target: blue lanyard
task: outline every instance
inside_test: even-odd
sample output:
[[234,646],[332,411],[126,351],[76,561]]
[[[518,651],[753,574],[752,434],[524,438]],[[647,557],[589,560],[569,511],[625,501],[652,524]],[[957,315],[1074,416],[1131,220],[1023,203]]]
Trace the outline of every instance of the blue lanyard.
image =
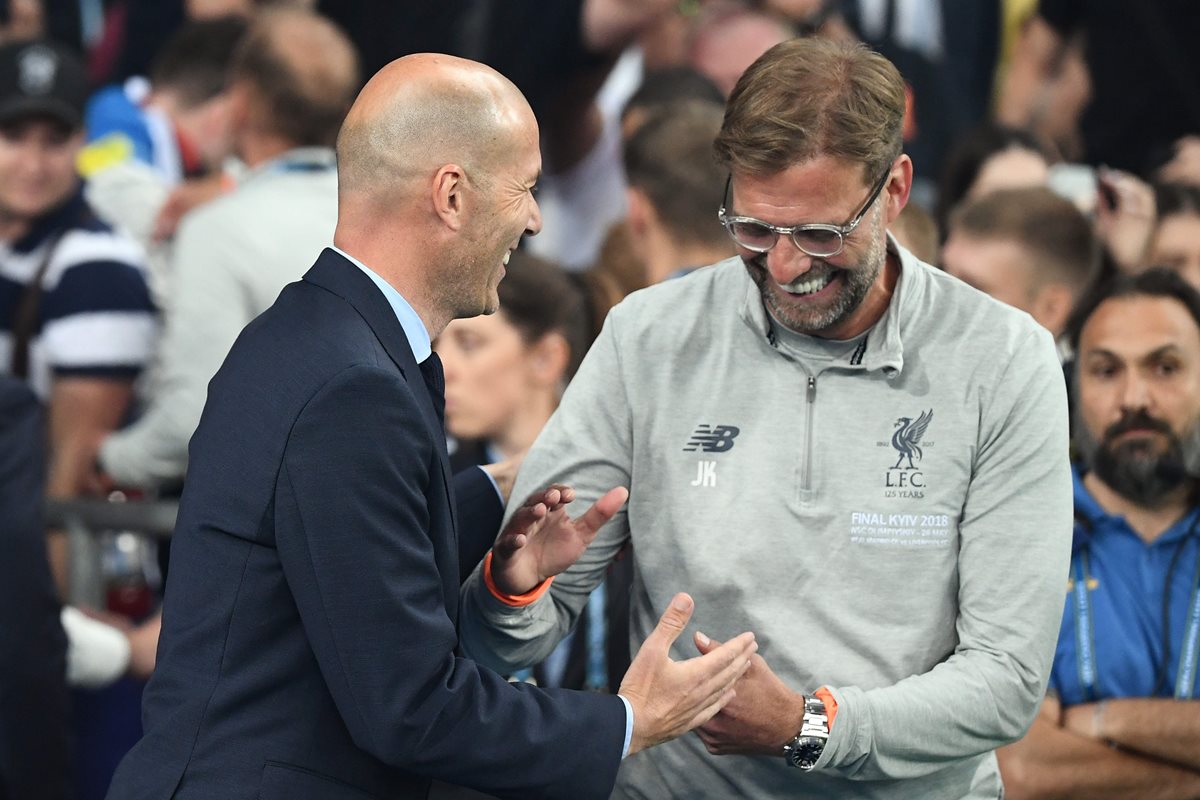
[[282,173],[290,173],[321,172],[334,169],[334,164],[326,163],[317,161],[299,160],[281,160],[271,167],[271,171]]
[[1200,563],[1198,563],[1192,590],[1180,662],[1176,679],[1175,699],[1189,699],[1194,696],[1197,662],[1200,658]]
[[[1086,701],[1092,702],[1097,699],[1097,677],[1095,635],[1088,586],[1091,580],[1088,550],[1086,546],[1072,565],[1074,584],[1072,592],[1072,604],[1075,616],[1075,634],[1078,678]],[[1191,699],[1194,695],[1197,667],[1200,662],[1200,560],[1198,562],[1189,604],[1176,679],[1175,699]],[[1166,637],[1163,643],[1165,661],[1170,655],[1169,626],[1165,626]],[[1170,586],[1165,586],[1163,591],[1170,593]]]
[[1076,654],[1078,678],[1086,701],[1096,701],[1096,683],[1097,677],[1095,661],[1095,638],[1090,603],[1088,584],[1090,580],[1089,557],[1088,549],[1084,549],[1073,565],[1074,584],[1072,601],[1075,614]]

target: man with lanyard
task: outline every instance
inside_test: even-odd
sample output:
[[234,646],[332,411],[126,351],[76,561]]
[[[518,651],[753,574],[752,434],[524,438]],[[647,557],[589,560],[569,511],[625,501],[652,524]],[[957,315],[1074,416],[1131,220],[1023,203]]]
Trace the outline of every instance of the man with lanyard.
[[1076,442],[1079,459],[1075,475],[1075,537],[1060,636],[1048,696],[1028,736],[998,754],[1010,797],[1162,798],[1200,797],[1200,704],[1195,703],[1200,652],[1200,496],[1200,295],[1176,274],[1162,269],[1118,279],[1093,292],[1078,308],[1072,341],[1078,356]]
[[[251,171],[237,189],[186,216],[175,242],[165,335],[160,351],[161,379],[155,383],[148,409],[134,425],[105,439],[100,449],[100,467],[116,484],[159,488],[179,485],[186,467],[188,442],[200,417],[208,385],[241,329],[271,304],[285,284],[297,279],[309,254],[331,243],[336,217],[337,186],[332,145],[359,83],[356,56],[347,38],[328,21],[308,11],[281,11],[265,15],[251,27],[233,59],[229,92],[233,106],[235,149]],[[322,52],[321,59],[309,58],[312,52]]]
[[[170,494],[177,493],[186,470],[188,443],[200,418],[208,385],[242,328],[271,304],[285,284],[299,278],[306,257],[331,242],[336,219],[337,183],[332,145],[359,83],[356,57],[346,37],[326,20],[308,11],[282,11],[265,15],[251,28],[234,57],[230,85],[236,151],[251,170],[236,189],[186,216],[174,243],[165,325],[148,407],[133,424],[104,438],[100,447],[92,488],[135,487]],[[155,613],[132,629],[129,669],[138,677],[147,677],[154,668],[161,614]],[[311,52],[322,52],[322,59],[309,59]]]

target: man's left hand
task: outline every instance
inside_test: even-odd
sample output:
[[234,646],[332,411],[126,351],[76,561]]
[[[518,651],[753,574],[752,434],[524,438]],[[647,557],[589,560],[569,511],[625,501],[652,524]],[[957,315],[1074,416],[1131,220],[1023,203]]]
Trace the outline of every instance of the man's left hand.
[[[753,754],[783,757],[783,746],[793,739],[801,729],[804,711],[804,696],[786,686],[760,655],[755,654],[747,671],[735,685],[736,697],[708,722],[696,730],[709,753],[716,755]],[[695,641],[697,649],[704,655],[721,644],[696,634]]]
[[510,595],[524,595],[548,578],[558,574],[577,561],[599,530],[621,507],[628,497],[628,490],[622,487],[612,489],[598,500],[585,514],[573,520],[566,514],[565,506],[574,500],[574,489],[563,485],[555,485],[530,496],[512,518],[493,545],[491,571],[492,579],[499,590]]

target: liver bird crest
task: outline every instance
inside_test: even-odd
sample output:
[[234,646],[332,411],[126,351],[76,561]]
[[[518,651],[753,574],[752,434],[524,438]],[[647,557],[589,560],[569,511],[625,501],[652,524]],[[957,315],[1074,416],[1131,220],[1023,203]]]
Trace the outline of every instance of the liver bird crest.
[[[933,416],[932,409],[922,413],[915,422],[909,417],[898,418],[895,424],[897,428],[892,437],[891,444],[900,454],[897,462],[892,469],[916,469],[913,460],[914,455],[918,461],[924,456],[919,444]],[[905,458],[909,459],[907,467],[900,467]]]

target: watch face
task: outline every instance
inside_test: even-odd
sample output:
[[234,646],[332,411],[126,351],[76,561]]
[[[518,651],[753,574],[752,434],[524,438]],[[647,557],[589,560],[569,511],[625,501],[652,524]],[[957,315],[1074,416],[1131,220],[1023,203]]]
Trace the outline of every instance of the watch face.
[[818,737],[801,737],[790,751],[790,760],[793,766],[803,769],[811,769],[819,759],[825,744],[825,740]]

